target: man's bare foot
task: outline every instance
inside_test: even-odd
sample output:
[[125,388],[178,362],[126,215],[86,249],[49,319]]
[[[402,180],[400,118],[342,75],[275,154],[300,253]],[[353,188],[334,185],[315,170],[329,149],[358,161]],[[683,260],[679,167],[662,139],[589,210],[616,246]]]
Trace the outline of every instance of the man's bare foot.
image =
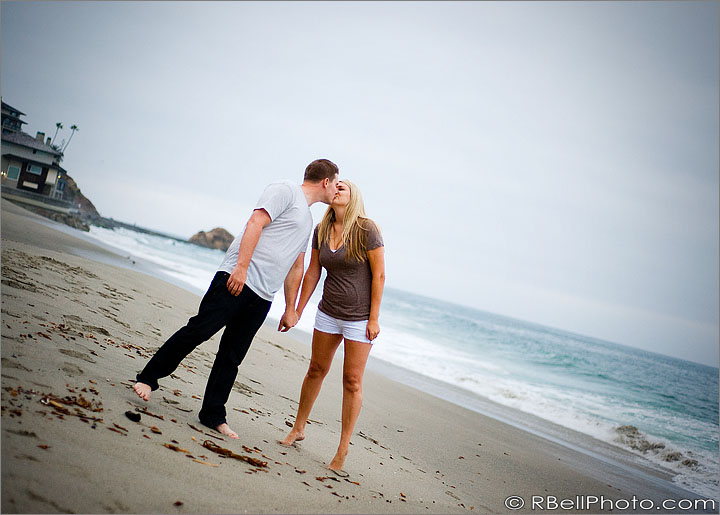
[[342,453],[339,449],[335,456],[329,465],[328,468],[334,472],[345,472],[341,469],[343,469],[344,464],[348,451],[346,450]]
[[284,440],[278,440],[278,444],[288,447],[292,446],[296,441],[301,441],[305,439],[305,434],[298,431],[291,430],[289,434],[286,436]]
[[150,397],[151,391],[152,391],[150,386],[146,384],[140,382],[136,382],[133,387],[133,389],[138,396],[142,399],[148,401]]
[[223,423],[216,428],[217,431],[229,437],[234,439],[238,439],[239,437],[229,426],[227,423]]

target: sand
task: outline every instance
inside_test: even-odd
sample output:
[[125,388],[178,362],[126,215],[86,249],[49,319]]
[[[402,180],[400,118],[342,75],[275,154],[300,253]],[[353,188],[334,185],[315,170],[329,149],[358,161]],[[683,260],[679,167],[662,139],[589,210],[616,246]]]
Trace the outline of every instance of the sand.
[[[228,422],[241,436],[234,441],[200,425],[197,416],[219,335],[197,348],[146,404],[130,389],[135,376],[156,349],[195,312],[201,297],[133,269],[126,259],[85,241],[6,201],[2,202],[2,512],[27,513],[509,513],[504,500],[515,494],[527,502],[521,513],[529,513],[532,494],[574,500],[573,512],[580,512],[577,495],[593,495],[611,500],[696,498],[653,472],[606,462],[396,382],[369,370],[364,381],[364,402],[345,467],[351,477],[338,479],[326,469],[339,441],[340,425],[342,352],[338,354],[313,411],[305,440],[288,449],[277,444],[293,419],[310,354],[310,346],[266,324],[258,334],[242,366],[228,404]],[[207,442],[265,463],[266,467],[222,456],[202,445]],[[140,413],[140,422],[130,421],[125,412]]]

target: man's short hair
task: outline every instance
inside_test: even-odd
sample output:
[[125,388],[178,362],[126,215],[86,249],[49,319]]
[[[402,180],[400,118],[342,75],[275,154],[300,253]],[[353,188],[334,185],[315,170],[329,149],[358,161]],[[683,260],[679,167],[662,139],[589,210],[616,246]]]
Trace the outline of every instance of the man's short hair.
[[317,159],[309,164],[306,168],[304,178],[305,181],[317,183],[327,178],[331,180],[339,173],[339,169],[337,165],[326,159]]

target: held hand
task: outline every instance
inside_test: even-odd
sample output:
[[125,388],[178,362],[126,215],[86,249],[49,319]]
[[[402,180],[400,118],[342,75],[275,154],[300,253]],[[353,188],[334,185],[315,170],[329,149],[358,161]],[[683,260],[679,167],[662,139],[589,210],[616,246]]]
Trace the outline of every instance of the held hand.
[[377,338],[380,332],[380,327],[378,321],[368,321],[366,329],[366,336],[368,340],[372,341]]
[[283,332],[287,332],[298,323],[299,319],[297,314],[294,310],[289,310],[284,313],[281,319],[278,327],[278,331]]
[[246,281],[247,275],[247,271],[236,265],[233,270],[228,279],[226,284],[229,292],[234,296],[238,296],[242,290]]

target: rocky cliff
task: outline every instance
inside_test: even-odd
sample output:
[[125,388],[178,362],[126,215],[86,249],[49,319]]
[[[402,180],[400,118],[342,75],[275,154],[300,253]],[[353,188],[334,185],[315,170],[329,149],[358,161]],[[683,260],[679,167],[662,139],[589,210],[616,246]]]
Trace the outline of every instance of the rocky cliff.
[[69,175],[65,175],[64,179],[66,183],[64,194],[64,199],[75,204],[79,209],[82,217],[94,221],[101,218],[97,210],[91,201],[84,196],[74,180]]
[[200,231],[188,240],[191,243],[201,246],[214,249],[219,249],[224,251],[228,249],[234,238],[234,236],[226,230],[222,228],[216,228],[208,232]]
[[25,209],[44,217],[83,231],[88,232],[90,228],[87,221],[83,219],[80,215],[73,213],[68,214],[52,210],[42,208],[42,207],[22,203],[21,206]]

